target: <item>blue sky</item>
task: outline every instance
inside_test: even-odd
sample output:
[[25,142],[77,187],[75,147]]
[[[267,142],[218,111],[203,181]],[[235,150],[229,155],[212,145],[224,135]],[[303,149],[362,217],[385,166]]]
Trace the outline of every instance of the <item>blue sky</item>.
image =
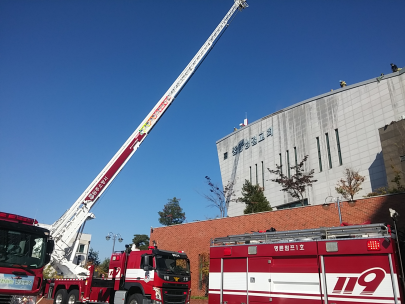
[[[191,0],[49,1],[13,1],[3,0],[0,7],[0,210],[36,218],[43,223],[52,224],[70,207],[145,117],[189,62],[233,4],[233,0]],[[405,0],[380,1],[289,1],[249,0],[250,7],[239,13],[196,73],[126,166],[92,210],[97,218],[86,224],[85,232],[92,234],[92,246],[103,259],[111,254],[112,242],[104,239],[108,232],[120,233],[125,241],[115,247],[123,250],[123,244],[131,242],[134,234],[149,234],[150,226],[159,227],[158,213],[169,198],[178,197],[189,222],[215,217],[220,211],[207,207],[208,202],[197,193],[209,192],[204,178],[207,174],[215,183],[222,184],[215,142],[228,134],[243,121],[246,113],[251,122],[290,105],[337,88],[341,79],[351,84],[390,73],[390,62],[405,66],[405,36],[400,17],[405,10]]]

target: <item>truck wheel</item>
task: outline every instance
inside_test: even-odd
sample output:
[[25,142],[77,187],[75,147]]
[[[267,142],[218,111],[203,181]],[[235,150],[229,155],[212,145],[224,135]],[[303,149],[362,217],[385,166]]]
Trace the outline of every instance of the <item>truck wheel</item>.
[[77,304],[75,303],[79,301],[79,291],[75,289],[70,291],[67,299],[67,303],[65,304]]
[[67,291],[64,289],[59,289],[56,293],[54,299],[54,304],[66,304],[67,296]]
[[143,296],[140,294],[135,294],[131,295],[128,299],[127,304],[143,304]]

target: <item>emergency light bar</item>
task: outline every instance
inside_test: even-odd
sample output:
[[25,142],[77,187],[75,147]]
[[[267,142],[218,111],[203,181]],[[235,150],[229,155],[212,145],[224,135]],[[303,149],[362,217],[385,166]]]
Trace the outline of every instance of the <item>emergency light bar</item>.
[[0,212],[0,219],[8,220],[8,221],[25,224],[34,225],[38,224],[38,221],[34,219],[21,216],[13,214],[2,212]]

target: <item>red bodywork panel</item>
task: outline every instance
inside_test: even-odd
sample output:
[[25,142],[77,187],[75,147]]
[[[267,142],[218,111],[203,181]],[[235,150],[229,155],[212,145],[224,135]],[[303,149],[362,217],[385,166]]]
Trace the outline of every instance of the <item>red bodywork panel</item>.
[[128,145],[108,170],[97,183],[89,193],[85,200],[91,201],[95,200],[98,196],[99,192],[109,183],[111,179],[121,167],[128,158],[133,152],[133,148],[136,144],[142,140],[145,134],[138,134]]
[[321,303],[347,304],[354,303],[399,303],[403,298],[398,276],[399,270],[395,250],[395,241],[389,237],[383,238],[362,238],[288,242],[244,244],[236,245],[212,246],[210,252],[210,271],[209,304],[239,304],[243,303],[256,304],[270,302],[276,304]]
[[[18,278],[24,279],[27,278],[32,278],[33,276],[33,280],[32,289],[28,290],[17,289],[7,290],[9,292],[13,294],[20,295],[30,294],[34,295],[39,293],[41,289],[43,280],[43,268],[35,269],[30,269],[31,273],[21,268],[14,268],[2,267],[1,269],[1,273],[7,275],[13,275],[13,277]],[[15,273],[17,272],[20,274],[12,274]]]

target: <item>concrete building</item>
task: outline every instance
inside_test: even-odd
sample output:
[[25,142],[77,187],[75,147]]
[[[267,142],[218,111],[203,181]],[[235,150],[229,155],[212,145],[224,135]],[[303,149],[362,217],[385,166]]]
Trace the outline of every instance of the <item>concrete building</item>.
[[381,128],[379,130],[386,172],[388,184],[389,188],[399,188],[393,180],[398,176],[400,179],[399,181],[401,185],[405,185],[405,119],[388,124]]
[[[88,234],[82,233],[80,236],[79,244],[78,245],[76,253],[75,251],[75,256],[73,262],[74,264],[78,265],[85,266],[88,257],[88,253],[90,249],[91,235],[92,234]],[[74,240],[70,240],[72,241],[68,244],[72,246],[73,246]]]
[[[305,167],[306,171],[315,170],[314,179],[319,180],[305,192],[306,204],[311,205],[323,204],[328,196],[337,196],[335,187],[345,168],[353,168],[366,178],[361,190],[355,197],[360,198],[376,189],[387,185],[387,177],[379,134],[379,129],[394,121],[399,121],[405,118],[405,70],[387,75],[380,79],[375,78],[363,82],[347,86],[301,102],[264,117],[216,141],[223,186],[233,181],[236,197],[240,197],[242,185],[246,179],[264,188],[264,193],[272,206],[278,209],[294,207],[300,204],[286,193],[281,191],[278,184],[269,180],[275,177],[266,168],[276,169],[276,164],[281,165],[285,174],[289,174],[288,168],[301,161],[305,155],[309,155]],[[244,203],[230,202],[228,208],[228,216],[242,215],[245,208]]]

